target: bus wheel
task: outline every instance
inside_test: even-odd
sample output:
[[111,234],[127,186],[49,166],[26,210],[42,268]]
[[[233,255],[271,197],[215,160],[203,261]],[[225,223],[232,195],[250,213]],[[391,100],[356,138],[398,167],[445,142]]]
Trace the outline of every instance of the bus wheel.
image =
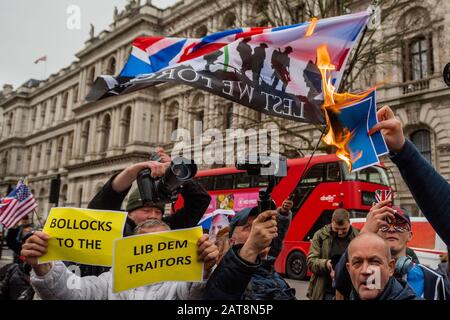
[[302,280],[306,277],[307,271],[307,267],[306,258],[304,254],[298,251],[296,251],[291,253],[288,257],[287,261],[286,270],[287,276],[292,279],[298,280]]

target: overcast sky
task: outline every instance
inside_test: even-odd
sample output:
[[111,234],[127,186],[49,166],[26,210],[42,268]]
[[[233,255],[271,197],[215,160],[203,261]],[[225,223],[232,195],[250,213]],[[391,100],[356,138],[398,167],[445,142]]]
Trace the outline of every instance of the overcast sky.
[[[16,88],[31,78],[43,79],[45,70],[44,63],[34,64],[35,60],[47,54],[47,76],[67,66],[77,58],[73,55],[84,47],[84,42],[89,38],[90,22],[95,25],[95,35],[107,28],[112,21],[115,5],[121,10],[129,0],[0,0],[0,91],[5,83],[12,84]],[[72,4],[80,7],[80,29],[70,30],[67,26],[67,21],[71,15],[67,11]],[[153,0],[153,4],[164,9],[178,1],[174,0]]]

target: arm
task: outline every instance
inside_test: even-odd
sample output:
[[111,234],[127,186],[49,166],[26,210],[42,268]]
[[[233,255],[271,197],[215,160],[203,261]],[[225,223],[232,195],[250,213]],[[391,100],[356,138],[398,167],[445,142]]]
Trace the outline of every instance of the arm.
[[111,282],[111,275],[110,271],[99,276],[80,277],[69,271],[63,263],[59,261],[54,263],[49,272],[44,275],[38,276],[34,270],[32,271],[30,279],[31,284],[35,290],[43,300],[106,300],[108,296],[109,285]]
[[179,229],[192,227],[196,226],[206,211],[210,203],[211,199],[210,195],[207,192],[198,182],[191,180],[183,184],[181,194],[184,200],[184,206],[173,214],[165,218],[165,222],[169,224],[172,229]]
[[277,230],[275,218],[276,211],[265,211],[257,216],[252,225],[249,237],[241,248],[234,246],[227,252],[207,283],[205,299],[214,300],[218,299],[239,300],[244,293],[252,277],[260,265],[260,260],[259,255],[268,249],[275,237],[277,237]]
[[404,180],[421,210],[432,226],[447,245],[450,246],[450,196],[450,185],[430,164],[419,152],[411,142],[407,140],[400,152],[391,156],[392,161],[397,165]]
[[450,196],[450,185],[421,155],[411,142],[406,140],[403,133],[401,122],[397,119],[389,106],[383,106],[377,113],[377,117],[380,122],[370,129],[369,135],[381,130],[382,134],[391,153],[391,159],[397,165],[404,180],[418,205],[432,226],[447,245],[450,246]]
[[328,274],[330,271],[327,266],[328,259],[324,258],[321,258],[321,245],[322,243],[320,239],[320,230],[315,233],[313,238],[311,244],[307,258],[307,266],[313,273],[318,275],[322,274]]
[[123,191],[119,192],[115,191],[112,186],[112,181],[118,176],[115,175],[109,179],[98,193],[94,197],[89,203],[88,206],[89,209],[113,210],[117,211],[121,210],[122,203],[129,191],[131,187],[131,185]]
[[15,253],[19,255],[20,255],[20,251],[22,245],[18,238],[21,231],[21,227],[15,227],[17,228],[12,228],[8,229],[8,231],[5,238],[6,238],[6,243],[9,249],[10,249]]
[[282,212],[279,207],[277,210],[277,214],[276,219],[277,221],[278,235],[273,241],[271,248],[269,252],[269,255],[276,258],[280,253],[283,247],[283,242],[286,235],[288,231],[292,218],[292,213],[290,210],[286,213]]
[[239,300],[244,293],[252,277],[260,265],[259,257],[256,263],[252,263],[245,260],[239,256],[240,248],[234,245],[225,255],[207,282],[205,294],[205,299],[210,300]]
[[152,161],[148,161],[135,164],[125,169],[118,174],[113,176],[94,197],[89,203],[88,208],[93,209],[120,210],[123,201],[140,172],[145,169],[150,169],[152,177],[158,178],[164,175],[164,172],[171,163],[163,163]]

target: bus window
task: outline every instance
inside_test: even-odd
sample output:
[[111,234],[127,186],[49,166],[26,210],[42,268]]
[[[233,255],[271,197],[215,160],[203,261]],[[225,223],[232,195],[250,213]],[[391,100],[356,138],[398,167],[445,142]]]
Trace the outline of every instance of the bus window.
[[207,176],[205,177],[198,178],[196,179],[206,190],[210,191],[215,190],[214,186],[215,178],[214,176]]
[[222,190],[229,189],[233,189],[234,183],[234,175],[230,174],[226,175],[217,176],[216,181],[216,186],[215,190]]
[[268,180],[267,176],[253,176],[252,183],[252,187],[267,187],[268,185]]
[[361,194],[362,199],[361,197],[362,204],[368,206],[372,206],[372,204],[376,202],[375,196],[375,192],[366,191],[362,191]]
[[320,229],[326,225],[331,223],[332,215],[334,211],[335,210],[326,210],[322,212],[322,213],[318,218],[315,223],[304,238],[303,241],[308,241],[312,240],[313,237],[316,232]]
[[338,162],[334,162],[332,163],[328,163],[327,166],[327,170],[326,181],[329,182],[337,182],[341,181],[341,176],[340,167]]
[[379,184],[389,186],[389,182],[386,170],[382,168],[377,166],[373,166],[365,168],[357,172],[350,173],[346,165],[343,165],[342,167],[344,178],[345,180],[350,181],[356,180]]
[[357,171],[358,180],[363,181],[384,185],[389,185],[387,175],[384,169],[383,169],[379,167],[373,166],[364,169],[358,172]]
[[251,176],[250,176],[246,173],[237,173],[239,174],[235,174],[235,188],[238,189],[246,188],[250,188],[251,184]]
[[324,172],[324,164],[319,164],[312,166],[307,172],[304,177],[301,181],[302,184],[316,184],[322,182],[323,182]]
[[368,213],[367,211],[355,210],[349,210],[350,216],[350,218],[366,218],[366,217]]
[[294,214],[298,212],[299,209],[304,202],[317,185],[324,180],[324,173],[326,164],[318,164],[313,166],[308,170],[303,179],[300,180],[294,192],[294,196],[293,200],[294,204],[293,209]]

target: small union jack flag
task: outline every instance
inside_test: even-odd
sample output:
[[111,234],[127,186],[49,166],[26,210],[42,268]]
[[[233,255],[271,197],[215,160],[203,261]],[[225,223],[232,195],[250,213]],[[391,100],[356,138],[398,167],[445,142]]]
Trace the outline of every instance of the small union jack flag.
[[37,206],[37,203],[29,189],[24,182],[20,180],[17,185],[15,189],[7,196],[1,200],[0,209],[0,221],[6,228],[10,228],[16,224],[24,217],[34,210]]
[[375,199],[377,203],[378,203],[382,201],[388,200],[392,201],[392,190],[389,189],[385,190],[380,190],[380,189],[375,191]]

